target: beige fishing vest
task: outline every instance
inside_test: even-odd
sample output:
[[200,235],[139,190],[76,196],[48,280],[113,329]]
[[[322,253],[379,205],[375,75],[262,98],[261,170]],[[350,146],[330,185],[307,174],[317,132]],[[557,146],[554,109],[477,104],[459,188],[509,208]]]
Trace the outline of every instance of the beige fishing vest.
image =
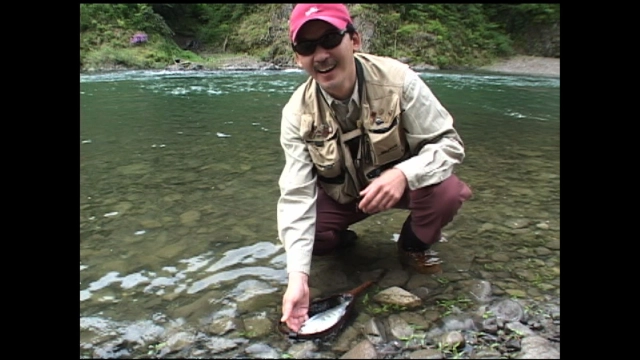
[[[360,192],[382,172],[408,157],[410,153],[401,124],[401,102],[403,87],[407,66],[391,59],[365,54],[357,53],[356,58],[360,64],[358,73],[364,75],[359,77],[360,103],[361,113],[355,130],[344,133],[328,104],[324,99],[314,80],[310,78],[307,82],[302,97],[300,131],[315,167],[318,182],[328,195],[340,203],[347,203],[357,199]],[[352,156],[349,146],[351,142],[358,142],[356,158]]]

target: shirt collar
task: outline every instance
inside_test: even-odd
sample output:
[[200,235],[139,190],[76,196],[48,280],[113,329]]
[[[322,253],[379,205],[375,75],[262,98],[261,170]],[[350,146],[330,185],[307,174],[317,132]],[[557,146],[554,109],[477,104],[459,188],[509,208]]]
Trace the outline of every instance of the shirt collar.
[[[350,101],[354,101],[356,106],[360,106],[358,92],[359,92],[358,87],[358,82],[356,81],[353,92],[350,99],[346,104],[349,105]],[[334,102],[343,102],[339,100],[338,100],[329,95],[321,86],[320,89],[327,102],[332,107]]]

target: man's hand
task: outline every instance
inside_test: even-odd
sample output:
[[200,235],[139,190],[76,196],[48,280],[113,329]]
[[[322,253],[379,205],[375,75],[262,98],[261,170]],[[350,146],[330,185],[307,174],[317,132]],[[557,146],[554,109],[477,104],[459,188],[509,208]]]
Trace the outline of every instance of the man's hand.
[[363,190],[360,192],[361,200],[358,205],[361,210],[366,213],[371,214],[383,211],[391,208],[400,200],[405,190],[407,183],[406,177],[402,171],[396,168],[392,168],[384,172]]
[[280,321],[285,323],[293,332],[297,332],[303,323],[308,319],[309,299],[308,276],[307,274],[300,272],[293,272],[289,274],[289,280],[286,292],[283,297],[283,302],[282,309],[283,315]]

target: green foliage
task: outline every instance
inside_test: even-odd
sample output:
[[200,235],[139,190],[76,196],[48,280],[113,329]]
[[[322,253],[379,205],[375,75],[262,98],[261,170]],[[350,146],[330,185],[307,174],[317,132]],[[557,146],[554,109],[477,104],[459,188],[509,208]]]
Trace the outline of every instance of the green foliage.
[[[288,38],[288,18],[291,4],[202,3],[198,4],[117,4],[80,4],[80,50],[81,64],[97,64],[101,61],[129,64],[136,67],[168,65],[175,57],[195,61],[202,60],[196,53],[179,49],[170,36],[177,34],[197,40],[200,46],[198,51],[210,54],[241,53],[257,56],[262,60],[280,64],[292,64],[293,55]],[[374,33],[367,32],[368,52],[399,58],[406,57],[415,63],[427,63],[445,68],[482,65],[497,57],[514,55],[514,41],[520,41],[533,24],[559,24],[560,4],[479,4],[385,3],[349,4],[353,18],[363,24],[369,24]],[[132,48],[128,40],[137,30],[149,34],[149,43]]]

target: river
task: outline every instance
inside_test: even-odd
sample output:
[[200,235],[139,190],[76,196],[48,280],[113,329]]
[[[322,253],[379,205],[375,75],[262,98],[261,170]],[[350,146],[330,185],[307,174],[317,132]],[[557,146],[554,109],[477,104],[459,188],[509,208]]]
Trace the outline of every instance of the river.
[[[217,71],[193,72],[135,71],[80,75],[80,357],[127,358],[144,356],[173,357],[283,357],[290,352],[290,344],[272,329],[279,318],[281,299],[286,283],[284,251],[277,238],[275,208],[279,193],[277,182],[285,159],[279,144],[280,112],[293,90],[307,78],[301,71]],[[338,256],[313,260],[312,295],[327,295],[359,285],[361,273],[382,270],[397,274],[386,283],[412,290],[420,286],[450,294],[455,300],[466,293],[464,281],[483,280],[492,283],[492,300],[511,299],[559,305],[560,172],[559,78],[437,71],[420,74],[453,117],[466,147],[466,160],[455,171],[475,192],[444,232],[448,241],[437,245],[443,263],[443,273],[431,276],[409,273],[396,264],[394,240],[407,213],[397,209],[370,218],[352,227],[360,236],[357,246]],[[442,310],[426,297],[425,306]]]

